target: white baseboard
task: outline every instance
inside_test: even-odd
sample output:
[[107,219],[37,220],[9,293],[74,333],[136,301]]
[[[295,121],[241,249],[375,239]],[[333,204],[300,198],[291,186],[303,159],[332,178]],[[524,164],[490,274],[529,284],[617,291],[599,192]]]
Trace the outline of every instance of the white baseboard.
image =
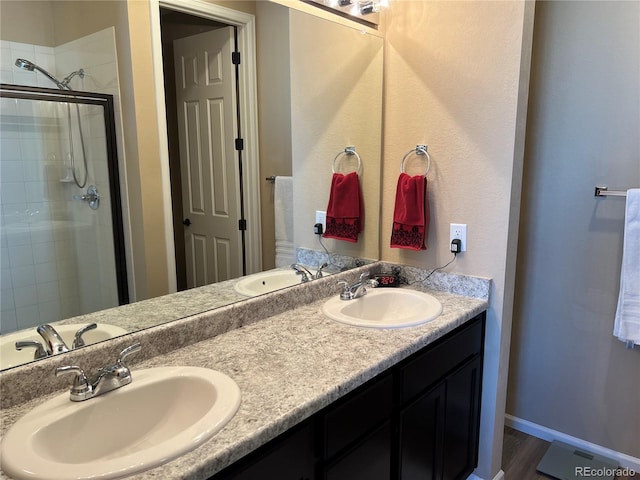
[[620,467],[632,469],[636,472],[640,472],[640,458],[635,457],[609,449],[546,427],[506,414],[505,417],[505,425],[525,433],[550,442],[554,440],[560,441],[569,444],[586,451],[609,458],[618,462]]
[[[494,480],[504,480],[504,472],[501,470],[500,470],[497,475],[492,479]],[[474,474],[472,474],[466,479],[469,480],[485,480],[480,477]]]

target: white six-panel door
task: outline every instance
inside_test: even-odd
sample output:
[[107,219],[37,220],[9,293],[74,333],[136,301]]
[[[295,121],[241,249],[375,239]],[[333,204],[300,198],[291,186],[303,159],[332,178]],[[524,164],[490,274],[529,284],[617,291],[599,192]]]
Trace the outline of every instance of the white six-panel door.
[[236,277],[242,275],[241,238],[238,226],[240,207],[239,176],[235,143],[237,129],[235,75],[231,57],[233,49],[233,27],[219,29],[174,41],[177,101],[184,219],[189,219],[190,225],[184,227],[185,237],[187,284],[189,288],[200,286]]

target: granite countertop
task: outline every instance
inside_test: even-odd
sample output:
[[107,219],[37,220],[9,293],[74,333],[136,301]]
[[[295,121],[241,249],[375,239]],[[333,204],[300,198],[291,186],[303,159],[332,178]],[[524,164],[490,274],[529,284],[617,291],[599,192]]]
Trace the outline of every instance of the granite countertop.
[[[353,327],[335,322],[322,315],[320,309],[324,299],[273,316],[138,364],[131,370],[135,382],[135,370],[160,366],[181,365],[205,367],[221,371],[236,381],[242,393],[242,402],[234,418],[211,439],[196,449],[160,467],[129,477],[135,479],[177,478],[206,479],[408,356],[487,309],[487,300],[438,291],[415,288],[427,291],[443,303],[443,312],[437,319],[427,324],[406,329],[382,330]],[[2,411],[0,433],[4,433],[15,421],[35,406],[61,392],[57,392]]]
[[232,279],[136,302],[69,318],[52,324],[55,325],[72,324],[105,323],[121,327],[128,331],[135,331],[194,315],[201,312],[250,298],[235,291],[234,286],[241,279]]

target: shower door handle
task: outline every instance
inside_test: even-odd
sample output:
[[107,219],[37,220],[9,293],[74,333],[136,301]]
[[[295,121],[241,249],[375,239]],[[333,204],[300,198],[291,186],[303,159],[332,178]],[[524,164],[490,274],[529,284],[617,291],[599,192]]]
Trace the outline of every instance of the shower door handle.
[[183,225],[187,226],[187,227],[191,225],[192,222],[191,222],[189,218],[185,218],[182,223],[183,223]]

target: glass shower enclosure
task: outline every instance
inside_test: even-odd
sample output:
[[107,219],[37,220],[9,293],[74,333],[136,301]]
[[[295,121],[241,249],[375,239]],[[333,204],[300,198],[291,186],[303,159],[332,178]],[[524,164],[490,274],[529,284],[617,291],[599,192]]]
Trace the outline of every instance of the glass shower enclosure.
[[128,303],[128,292],[115,130],[113,99],[111,95],[0,84],[0,180],[1,292],[0,333],[4,334]]

